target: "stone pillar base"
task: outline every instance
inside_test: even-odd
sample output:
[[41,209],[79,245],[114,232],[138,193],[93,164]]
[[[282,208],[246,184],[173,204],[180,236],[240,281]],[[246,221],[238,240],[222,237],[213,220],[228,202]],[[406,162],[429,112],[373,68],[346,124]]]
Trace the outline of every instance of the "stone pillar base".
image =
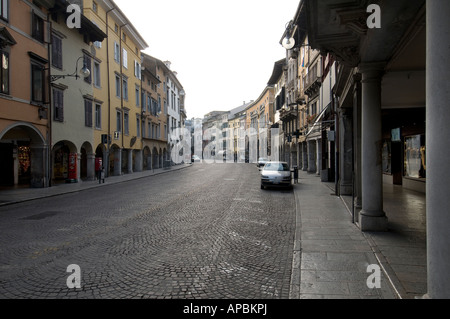
[[342,195],[351,196],[353,192],[353,186],[351,184],[347,183],[341,183],[340,186],[340,195]]
[[359,214],[359,222],[361,231],[366,231],[383,232],[388,231],[388,220],[387,216],[383,215],[384,216],[374,216],[366,215],[362,210]]

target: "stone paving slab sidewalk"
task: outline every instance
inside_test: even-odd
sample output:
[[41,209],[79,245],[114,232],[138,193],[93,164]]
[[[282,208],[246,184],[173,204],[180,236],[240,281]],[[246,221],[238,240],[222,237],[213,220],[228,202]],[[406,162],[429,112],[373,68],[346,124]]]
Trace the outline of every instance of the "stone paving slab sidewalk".
[[[424,277],[426,283],[426,274],[421,267],[425,258],[422,241],[413,242],[406,246],[399,246],[399,242],[403,243],[408,238],[399,232],[371,233],[363,233],[353,221],[350,212],[342,199],[334,194],[332,190],[315,175],[299,171],[299,183],[294,186],[297,209],[297,228],[290,298],[295,299],[401,299],[417,297],[424,293],[423,285]],[[370,289],[367,284],[367,279],[372,273],[367,271],[369,265],[379,265],[381,272],[381,288]],[[402,265],[397,265],[398,258],[409,256],[409,262],[402,259]],[[411,284],[411,273],[417,277],[413,280],[419,285]]]

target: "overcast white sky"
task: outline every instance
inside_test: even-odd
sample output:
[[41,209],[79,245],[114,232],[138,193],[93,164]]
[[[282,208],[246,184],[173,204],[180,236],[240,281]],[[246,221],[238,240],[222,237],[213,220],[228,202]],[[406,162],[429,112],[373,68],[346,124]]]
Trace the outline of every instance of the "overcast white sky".
[[285,51],[279,43],[285,29],[286,23],[293,18],[300,0],[129,0],[114,0],[149,45],[145,52],[163,61],[172,61],[172,70],[178,72],[178,77],[186,92],[186,109],[188,118],[197,117],[203,118],[206,113],[216,110],[227,111],[239,106],[245,101],[256,100],[265,88],[272,73],[274,63],[285,56]]

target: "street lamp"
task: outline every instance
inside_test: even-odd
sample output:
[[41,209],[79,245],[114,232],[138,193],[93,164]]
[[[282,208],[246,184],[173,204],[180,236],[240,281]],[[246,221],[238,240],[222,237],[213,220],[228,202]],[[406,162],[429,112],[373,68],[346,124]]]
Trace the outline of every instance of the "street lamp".
[[291,50],[295,45],[296,43],[292,33],[293,29],[293,23],[294,22],[290,21],[286,24],[286,37],[284,38],[282,42],[282,46],[287,50]]
[[81,56],[83,57],[79,57],[76,62],[76,67],[75,72],[71,74],[61,75],[51,75],[51,80],[49,81],[53,82],[58,80],[62,78],[63,79],[66,77],[74,77],[77,79],[80,77],[86,78],[90,76],[91,72],[90,71],[87,67],[86,63],[83,63],[83,67],[78,72],[78,64],[81,58],[82,59],[85,57]]

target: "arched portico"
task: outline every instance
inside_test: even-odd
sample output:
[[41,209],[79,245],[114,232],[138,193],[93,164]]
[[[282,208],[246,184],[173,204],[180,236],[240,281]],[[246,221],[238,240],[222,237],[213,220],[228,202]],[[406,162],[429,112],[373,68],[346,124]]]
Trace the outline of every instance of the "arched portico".
[[38,129],[31,124],[18,122],[4,129],[0,134],[0,185],[4,186],[27,185],[34,188],[48,187],[48,147],[42,134]]

